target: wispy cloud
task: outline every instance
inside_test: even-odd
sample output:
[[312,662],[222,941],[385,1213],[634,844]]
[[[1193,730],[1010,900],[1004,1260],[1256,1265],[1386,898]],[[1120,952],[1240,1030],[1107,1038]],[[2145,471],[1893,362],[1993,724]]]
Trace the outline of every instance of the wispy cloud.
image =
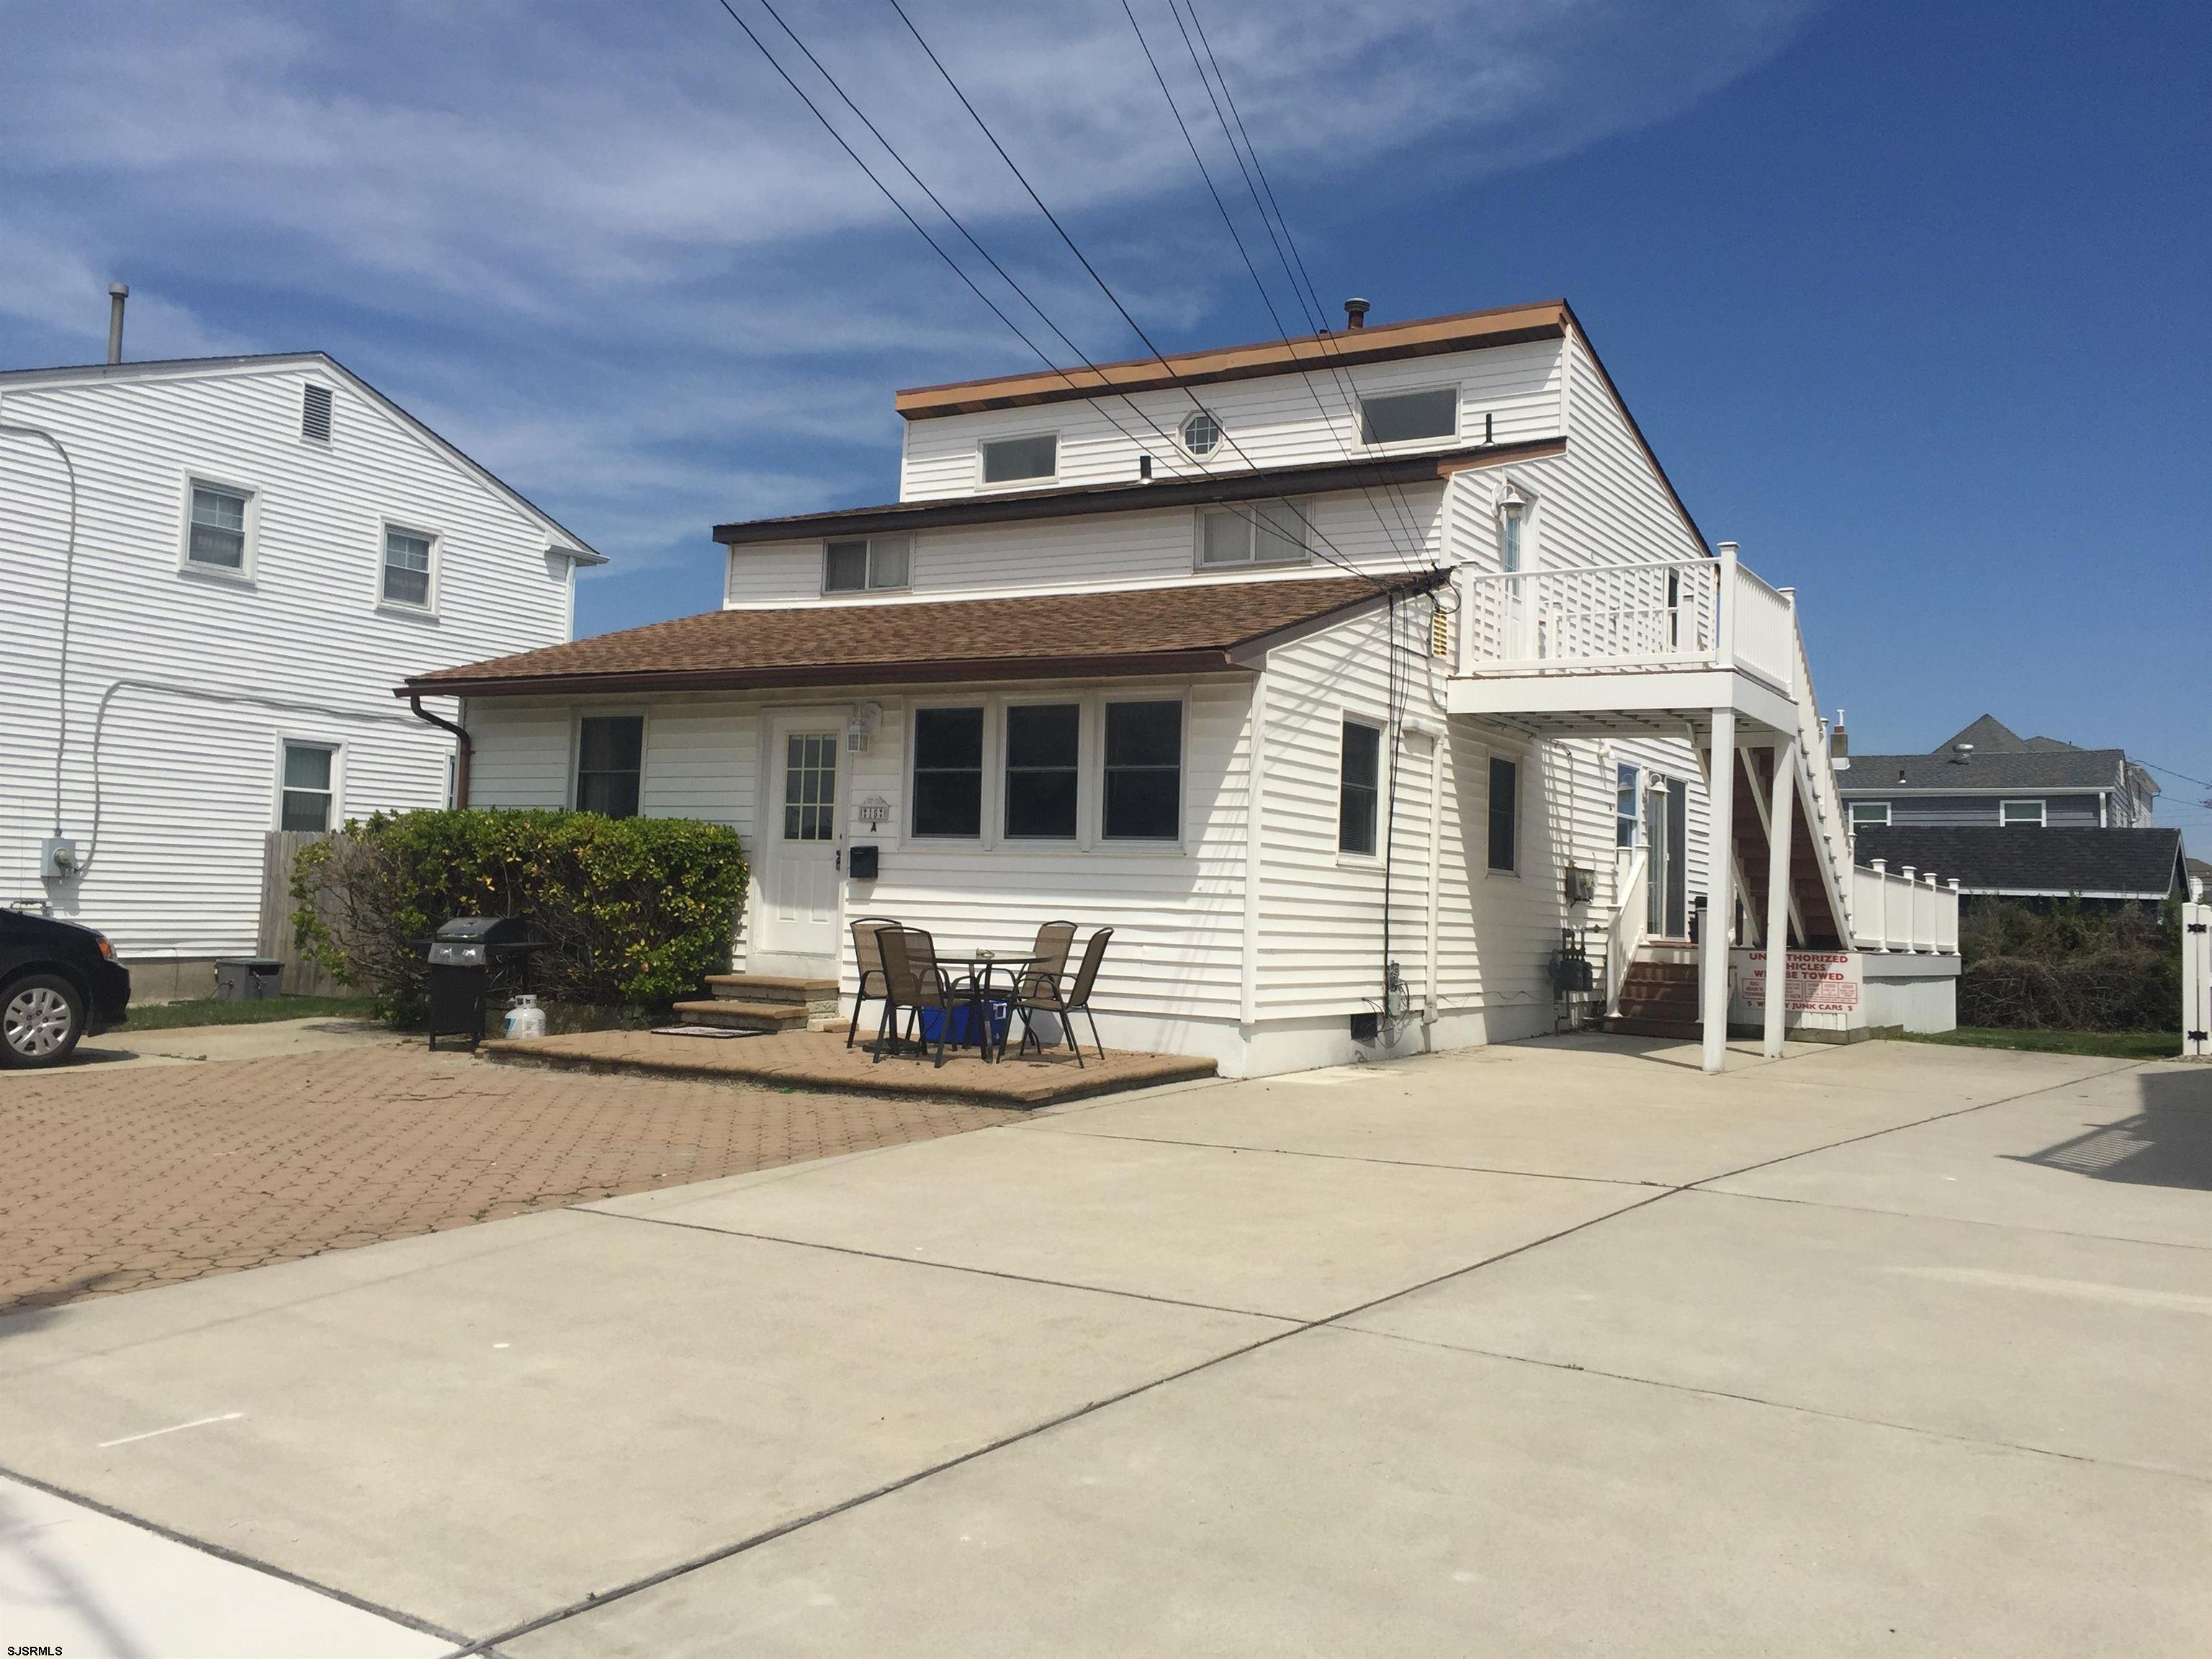
[[[1023,349],[936,264],[711,0],[638,5],[501,3],[33,5],[18,0],[0,95],[0,360],[13,364],[86,356],[104,329],[104,283],[131,281],[133,356],[321,345],[336,352],[618,557],[606,580],[702,543],[713,520],[886,491],[897,436],[886,387],[1014,365]],[[1417,190],[1560,155],[1678,111],[1772,55],[1790,40],[1813,0],[1708,0],[1661,10],[1605,0],[1375,0],[1354,12],[1313,0],[1200,9],[1254,135],[1282,184],[1311,187],[1384,171]],[[911,8],[919,24],[1052,203],[1079,225],[1126,301],[1164,341],[1250,323],[1231,255],[1117,0],[1075,5]],[[1056,243],[887,6],[792,0],[783,13],[905,155],[1093,356],[1127,351],[1127,331]],[[1222,167],[1229,157],[1164,0],[1137,3],[1182,108]],[[875,160],[881,156],[754,0],[733,1]],[[711,570],[686,601],[712,602]]]

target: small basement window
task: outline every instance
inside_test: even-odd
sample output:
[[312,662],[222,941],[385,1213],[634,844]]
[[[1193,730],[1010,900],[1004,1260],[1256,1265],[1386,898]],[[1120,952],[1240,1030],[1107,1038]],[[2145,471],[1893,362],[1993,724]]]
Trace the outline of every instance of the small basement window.
[[903,534],[832,541],[825,544],[823,592],[844,592],[903,588],[909,586],[911,538]]
[[249,497],[245,494],[195,483],[191,487],[186,560],[189,563],[234,572],[244,572],[246,562],[246,530]]
[[580,723],[575,797],[577,810],[619,817],[638,816],[641,795],[643,716],[635,714],[582,718]]
[[1206,511],[1201,517],[1199,562],[1201,568],[1306,562],[1308,556],[1306,510],[1303,505],[1281,500]]
[[981,447],[982,482],[988,483],[1052,478],[1057,475],[1057,436],[1048,434],[985,441]]
[[1494,757],[1489,761],[1489,795],[1487,817],[1487,867],[1493,872],[1508,872],[1517,871],[1517,763]]
[[1370,446],[1453,436],[1457,433],[1459,395],[1456,386],[1393,395],[1363,398],[1360,401],[1361,442]]
[[2039,799],[2012,799],[2001,802],[2001,823],[2005,826],[2045,827],[2046,823],[2045,802]]
[[386,530],[380,594],[383,603],[416,609],[428,609],[431,600],[433,538],[426,534],[388,526]]
[[1849,803],[1850,826],[1854,830],[1868,827],[1888,827],[1891,822],[1891,802],[1881,800],[1857,800]]
[[1381,730],[1367,723],[1347,720],[1342,723],[1340,789],[1340,852],[1370,855],[1376,853],[1379,795]]
[[978,707],[919,708],[915,711],[912,788],[912,832],[915,836],[975,838],[981,837],[984,711]]
[[335,749],[329,746],[288,742],[283,745],[279,829],[283,830],[325,833],[333,826]]
[[301,416],[301,437],[312,441],[327,443],[331,439],[333,394],[329,387],[309,383],[303,389]]
[[1103,836],[1109,840],[1176,841],[1180,838],[1180,789],[1182,706],[1179,701],[1112,702],[1104,707],[1104,738]]
[[1073,839],[1077,833],[1080,705],[1009,705],[1005,713],[1005,833],[1009,839]]

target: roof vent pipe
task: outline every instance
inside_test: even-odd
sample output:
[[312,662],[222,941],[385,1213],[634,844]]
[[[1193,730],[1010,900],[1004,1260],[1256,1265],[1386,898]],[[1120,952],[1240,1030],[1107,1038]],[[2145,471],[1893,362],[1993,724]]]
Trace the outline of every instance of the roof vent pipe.
[[110,310],[106,356],[106,362],[111,365],[118,364],[122,360],[122,348],[125,308],[130,290],[127,285],[118,283],[109,285]]
[[1344,303],[1347,330],[1358,330],[1364,328],[1365,317],[1370,307],[1368,300],[1354,297],[1346,300]]

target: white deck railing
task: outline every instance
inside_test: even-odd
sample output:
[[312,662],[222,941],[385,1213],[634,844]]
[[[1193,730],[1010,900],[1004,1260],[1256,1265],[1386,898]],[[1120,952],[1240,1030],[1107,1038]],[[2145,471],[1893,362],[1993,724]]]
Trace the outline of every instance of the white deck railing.
[[1735,665],[1756,673],[1787,693],[1793,689],[1796,659],[1794,607],[1790,597],[1737,564],[1733,546],[1724,544],[1719,556],[1498,573],[1462,567],[1456,576],[1462,611],[1461,672],[1471,674],[1531,674]]
[[1852,943],[1861,950],[1954,955],[1958,950],[1960,883],[1955,879],[1941,885],[1935,872],[1922,874],[1908,865],[1895,872],[1887,870],[1885,860],[1878,860],[1853,870]]

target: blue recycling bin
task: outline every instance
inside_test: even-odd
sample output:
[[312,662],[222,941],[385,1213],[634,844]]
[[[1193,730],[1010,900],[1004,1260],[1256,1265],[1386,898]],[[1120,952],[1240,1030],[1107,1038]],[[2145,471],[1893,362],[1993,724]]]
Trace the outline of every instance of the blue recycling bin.
[[[941,1031],[945,1043],[953,1046],[974,1045],[978,1024],[976,1006],[963,1001],[946,1012],[927,1007],[919,1010],[921,1038],[930,1045],[938,1042]],[[1004,1043],[1009,1020],[1009,1005],[1001,1000],[988,1003],[989,1040],[994,1048]]]

